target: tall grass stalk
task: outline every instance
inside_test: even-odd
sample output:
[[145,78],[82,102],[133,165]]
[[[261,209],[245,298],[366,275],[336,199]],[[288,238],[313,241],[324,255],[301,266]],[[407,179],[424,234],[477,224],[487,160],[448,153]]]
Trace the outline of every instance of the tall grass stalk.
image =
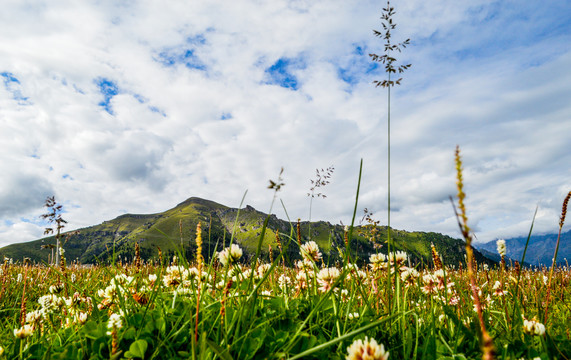
[[559,223],[559,228],[557,241],[555,250],[549,275],[547,295],[545,309],[544,320],[544,324],[547,322],[551,291],[551,286],[553,275],[556,265],[556,260],[558,252],[562,229],[564,224],[567,211],[567,207],[571,196],[571,190],[563,201],[562,210]]
[[482,360],[490,360],[495,358],[496,353],[492,338],[487,331],[484,321],[481,302],[479,296],[474,271],[474,259],[473,250],[471,245],[472,239],[471,231],[468,225],[468,220],[466,212],[466,208],[464,203],[465,195],[463,188],[462,164],[459,145],[455,152],[455,160],[457,176],[458,202],[459,215],[454,207],[462,235],[465,240],[465,244],[467,260],[467,265],[473,299],[476,309],[480,326],[481,334],[481,345],[483,353]]
[[[411,64],[402,65],[398,66],[395,64],[397,60],[393,54],[396,50],[400,53],[410,43],[410,39],[395,44],[391,43],[392,31],[396,28],[397,24],[392,20],[395,13],[394,8],[390,6],[390,1],[387,0],[387,6],[384,8],[381,16],[383,31],[373,30],[374,35],[381,38],[385,41],[384,46],[384,55],[369,54],[372,61],[382,63],[384,67],[387,78],[386,80],[376,80],[372,82],[377,87],[387,88],[387,239],[388,253],[390,257],[393,246],[390,233],[391,229],[390,215],[391,213],[391,122],[391,87],[401,84],[402,77],[395,81],[391,79],[391,74],[402,73],[409,68]],[[391,288],[387,291],[389,307],[391,303]],[[390,273],[390,263],[389,265],[389,275]]]

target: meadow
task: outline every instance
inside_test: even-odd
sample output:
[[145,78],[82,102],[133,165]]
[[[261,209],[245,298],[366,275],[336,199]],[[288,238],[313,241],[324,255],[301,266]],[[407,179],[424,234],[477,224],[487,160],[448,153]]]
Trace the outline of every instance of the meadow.
[[[534,269],[501,263],[492,267],[474,262],[468,250],[466,261],[455,265],[444,265],[441,257],[432,246],[432,263],[411,267],[406,252],[386,250],[372,254],[364,266],[356,266],[350,250],[352,226],[345,229],[346,248],[342,252],[342,261],[327,264],[318,245],[312,241],[303,242],[292,226],[290,233],[274,232],[280,250],[271,254],[268,262],[259,261],[261,244],[266,232],[266,220],[255,257],[247,263],[239,245],[234,243],[209,259],[203,259],[201,245],[203,236],[200,224],[196,228],[197,254],[191,261],[179,256],[168,258],[162,256],[146,261],[140,258],[138,245],[130,260],[114,257],[110,263],[91,266],[66,263],[64,247],[58,265],[20,263],[6,258],[0,268],[2,287],[0,291],[0,357],[11,359],[370,359],[563,359],[571,357],[571,320],[570,295],[571,269],[568,265]],[[286,263],[284,247],[297,247],[302,258],[292,264]],[[459,222],[462,228],[463,207],[460,201]],[[505,251],[500,242],[498,251]]]

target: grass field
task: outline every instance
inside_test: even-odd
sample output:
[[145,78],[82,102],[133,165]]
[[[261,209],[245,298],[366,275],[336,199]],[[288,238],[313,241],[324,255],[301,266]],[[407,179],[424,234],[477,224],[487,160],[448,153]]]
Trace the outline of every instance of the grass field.
[[[4,358],[41,359],[177,359],[345,359],[381,359],[388,355],[392,359],[475,359],[484,356],[479,340],[481,331],[465,263],[441,268],[438,254],[434,252],[435,263],[429,268],[408,268],[406,253],[372,255],[367,267],[359,268],[351,264],[348,253],[343,264],[322,264],[319,247],[308,241],[299,248],[303,259],[294,267],[284,267],[282,257],[277,252],[271,263],[259,264],[253,267],[240,263],[241,251],[236,244],[212,258],[187,263],[184,259],[162,259],[144,265],[137,258],[133,263],[86,267],[77,265],[53,267],[12,264],[7,258],[1,268],[0,317],[1,323],[0,344]],[[556,268],[550,287],[550,302],[546,303],[549,273],[547,269],[490,268],[476,265],[475,278],[485,325],[493,340],[495,357],[505,359],[561,359],[571,357],[570,324],[571,269],[567,266]],[[372,357],[361,356],[363,351],[371,351]]]

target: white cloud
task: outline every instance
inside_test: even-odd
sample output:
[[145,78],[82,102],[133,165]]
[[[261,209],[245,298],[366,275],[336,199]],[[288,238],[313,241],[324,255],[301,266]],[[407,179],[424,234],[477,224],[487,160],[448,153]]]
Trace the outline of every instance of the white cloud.
[[[275,1],[264,3],[243,0],[234,2],[195,2],[160,4],[154,2],[73,4],[55,1],[35,6],[17,1],[5,3],[0,20],[0,126],[0,159],[5,168],[1,176],[0,241],[6,243],[40,238],[42,227],[36,222],[46,195],[54,194],[66,207],[70,228],[92,225],[127,212],[144,213],[163,211],[191,196],[201,196],[234,207],[248,188],[246,203],[266,212],[273,195],[265,189],[283,165],[285,186],[280,194],[292,219],[307,218],[309,201],[306,195],[316,168],[336,167],[331,184],[324,190],[329,198],[314,201],[312,219],[351,222],[360,160],[364,160],[358,219],[367,206],[382,223],[386,218],[387,190],[387,158],[386,90],[373,88],[372,81],[383,78],[382,67],[374,68],[367,53],[382,52],[382,40],[372,36],[372,28],[380,28],[381,5],[371,1]],[[469,217],[480,241],[525,234],[537,203],[540,207],[535,229],[542,232],[555,230],[562,200],[569,189],[571,90],[569,20],[556,15],[570,13],[563,3],[533,1],[523,6],[488,0],[465,2],[446,0],[433,2],[409,1],[397,3],[395,42],[410,36],[412,43],[399,57],[414,66],[404,74],[404,83],[392,92],[391,155],[392,226],[408,230],[438,231],[458,236],[448,195],[455,195],[453,152],[456,144],[462,145]],[[294,82],[296,90],[279,86],[279,78]],[[272,78],[267,69],[279,65],[281,75]],[[101,87],[103,79],[113,86],[112,92]],[[281,217],[286,217],[278,204],[273,210]]]

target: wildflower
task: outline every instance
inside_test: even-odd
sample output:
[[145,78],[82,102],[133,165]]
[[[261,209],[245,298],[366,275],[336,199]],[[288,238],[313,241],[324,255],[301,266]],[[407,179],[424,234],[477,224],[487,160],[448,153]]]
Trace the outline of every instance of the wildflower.
[[320,260],[322,255],[317,244],[313,241],[310,241],[300,246],[301,252],[301,254],[304,260],[312,260],[316,262]]
[[292,282],[290,278],[287,275],[283,274],[278,278],[278,284],[280,288],[281,288],[283,292],[286,292],[289,287],[290,287]]
[[308,285],[308,276],[311,277],[312,273],[306,273],[306,272],[302,270],[303,271],[298,272],[296,276],[296,287],[298,290],[307,289]]
[[541,323],[537,321],[535,317],[531,320],[528,320],[524,318],[523,325],[524,332],[531,335],[543,336],[545,333],[545,326]]
[[372,271],[376,271],[386,269],[387,265],[387,259],[386,255],[379,253],[377,254],[373,254],[371,255],[369,260],[370,262],[369,266],[370,266]]
[[298,269],[303,270],[309,270],[313,269],[313,263],[312,261],[307,259],[302,259],[304,260],[298,260],[295,264]]
[[36,310],[28,313],[27,312],[25,319],[26,323],[31,324],[34,328],[37,323],[38,325],[42,317],[42,313],[40,310]]
[[14,335],[16,338],[23,339],[28,337],[32,335],[33,333],[33,329],[31,325],[27,324],[24,325],[24,326],[19,329],[14,329]]
[[[107,325],[108,329],[113,330],[120,329],[122,326],[122,322],[121,315],[117,314],[118,313],[114,313],[112,314],[111,314],[108,320],[108,324]],[[108,331],[110,332],[107,332],[108,335],[111,335],[112,331]]]
[[71,278],[71,282],[74,283],[76,282],[76,274],[74,273],[72,273]]
[[360,314],[359,316],[359,313],[355,312],[353,313],[349,313],[348,315],[348,319],[350,319],[350,320],[359,318]]
[[0,355],[1,357],[4,353],[4,349],[1,345],[0,347]]
[[225,266],[228,264],[232,264],[239,260],[243,253],[241,248],[236,244],[232,244],[231,247],[226,248],[220,252],[218,253],[218,257],[221,264]]
[[401,275],[401,280],[405,283],[405,287],[406,286],[414,285],[415,281],[419,276],[419,275],[418,271],[413,268],[407,268],[401,272],[400,277]]
[[87,320],[88,314],[84,312],[80,312],[77,316],[77,322],[84,325]]
[[21,273],[18,273],[17,278],[17,280],[16,280],[18,283],[22,281],[23,277]]
[[339,278],[340,274],[339,270],[334,267],[329,268],[325,268],[319,271],[317,275],[317,281],[320,285],[319,290],[322,292],[327,292],[332,286],[335,281]]
[[389,257],[391,264],[402,265],[406,261],[408,257],[406,252],[402,251],[398,251],[390,254]]
[[503,287],[500,281],[496,281],[493,286],[494,294],[494,295],[499,296],[503,296],[507,293],[503,290]]
[[424,285],[422,288],[422,292],[426,294],[432,294],[437,292],[436,288],[437,288],[438,283],[438,279],[435,275],[431,274],[427,274],[423,276],[423,281]]
[[62,247],[60,247],[59,250],[59,255],[62,256],[64,255],[65,251],[66,250]]
[[262,264],[258,266],[255,275],[256,279],[261,279],[269,269],[271,266],[271,264]]
[[56,294],[59,293],[64,289],[64,285],[61,283],[59,283],[55,285],[51,285],[49,288],[49,292],[52,294]]
[[347,349],[348,353],[346,360],[387,360],[389,356],[389,352],[386,352],[383,344],[378,344],[374,338],[369,340],[366,336],[364,341],[360,339],[354,341]]
[[497,251],[501,257],[506,256],[507,252],[506,248],[506,244],[505,240],[501,239],[500,239],[496,241]]

